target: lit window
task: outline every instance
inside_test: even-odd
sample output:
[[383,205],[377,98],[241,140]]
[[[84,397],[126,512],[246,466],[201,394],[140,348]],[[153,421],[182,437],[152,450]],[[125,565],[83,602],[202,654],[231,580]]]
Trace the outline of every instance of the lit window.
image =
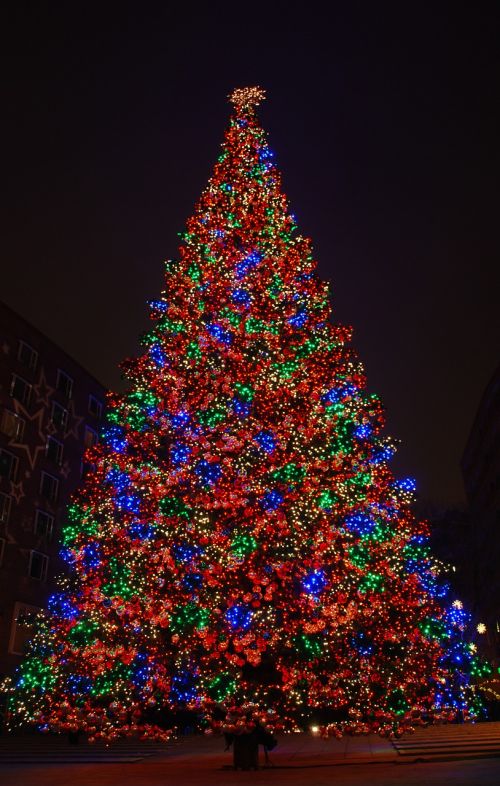
[[0,475],[10,480],[14,481],[16,480],[18,464],[18,458],[13,454],[2,448],[0,451]]
[[46,455],[47,459],[58,466],[62,465],[63,450],[63,446],[61,442],[50,436],[47,438],[46,449]]
[[59,489],[59,483],[58,479],[47,473],[43,471],[41,473],[40,494],[44,497],[51,502],[56,502],[58,497]]
[[57,391],[62,394],[65,398],[70,399],[72,395],[73,387],[73,382],[72,378],[59,368],[57,374],[56,387]]
[[8,522],[11,506],[11,497],[4,493],[0,493],[0,522],[4,523]]
[[2,416],[0,428],[3,433],[11,439],[21,442],[24,434],[25,421],[15,413],[9,410],[5,409],[2,414]]
[[89,394],[88,410],[90,414],[97,418],[101,418],[102,414],[102,403],[96,397],[91,394],[90,396]]
[[18,356],[18,361],[31,370],[35,370],[38,360],[38,353],[29,345],[25,341],[20,341],[19,343]]
[[68,419],[68,413],[66,409],[56,402],[53,402],[52,407],[52,412],[51,419],[53,424],[59,429],[64,430],[66,427]]
[[42,610],[40,607],[33,606],[17,601],[14,606],[9,645],[9,653],[17,655],[21,655],[25,653],[27,643],[32,639],[35,632],[35,615]]
[[35,516],[35,525],[34,527],[36,535],[47,538],[50,538],[53,532],[54,522],[54,517],[50,514],[42,510],[37,510]]
[[48,556],[38,551],[32,550],[30,553],[28,572],[29,576],[40,581],[45,581],[47,577],[48,566],[49,560]]
[[84,443],[85,449],[92,448],[97,442],[97,434],[94,430],[87,426],[86,425],[84,436]]
[[27,381],[15,374],[13,374],[11,383],[10,394],[11,396],[25,406],[29,405],[31,397],[32,386]]
[[91,462],[85,461],[81,461],[81,475],[82,479],[83,479],[90,475],[94,473],[96,469],[96,464]]

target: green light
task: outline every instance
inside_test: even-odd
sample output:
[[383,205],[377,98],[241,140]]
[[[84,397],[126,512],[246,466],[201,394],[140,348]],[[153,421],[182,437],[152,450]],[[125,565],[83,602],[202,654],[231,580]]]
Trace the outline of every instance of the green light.
[[207,692],[210,698],[218,702],[223,701],[225,697],[235,692],[236,686],[236,681],[229,673],[221,673],[214,678],[207,686]]
[[241,557],[249,555],[258,548],[258,543],[254,537],[247,533],[240,533],[233,538],[231,549],[232,553]]
[[244,401],[249,402],[253,399],[254,395],[254,391],[251,386],[246,384],[237,382],[234,386],[235,391],[239,398],[240,398]]
[[191,602],[177,607],[173,614],[170,626],[172,632],[177,633],[184,632],[194,628],[199,629],[205,628],[208,624],[210,616],[210,611],[197,605]]
[[324,639],[318,635],[307,635],[302,633],[294,637],[293,642],[294,647],[296,648],[301,658],[310,661],[315,659],[321,657],[324,651]]

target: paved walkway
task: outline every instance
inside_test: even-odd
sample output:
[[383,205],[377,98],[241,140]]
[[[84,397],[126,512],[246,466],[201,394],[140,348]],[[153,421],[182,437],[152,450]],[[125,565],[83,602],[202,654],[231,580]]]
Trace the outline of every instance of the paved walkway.
[[[303,734],[289,734],[280,736],[277,748],[269,754],[270,765],[277,769],[302,769],[348,765],[385,764],[495,757],[500,757],[500,723],[484,723],[473,725],[447,725],[418,730],[393,743],[386,739],[373,735],[323,740],[319,737]],[[136,739],[122,740],[108,746],[102,743],[90,744],[83,739],[78,745],[70,745],[65,736],[32,734],[23,736],[0,735],[0,762],[4,765],[115,763],[134,763],[142,760],[193,761],[200,758],[217,760],[217,767],[231,767],[232,754],[223,752],[223,741],[221,737],[199,736],[175,739],[165,744],[142,742]],[[264,758],[261,753],[261,764]]]

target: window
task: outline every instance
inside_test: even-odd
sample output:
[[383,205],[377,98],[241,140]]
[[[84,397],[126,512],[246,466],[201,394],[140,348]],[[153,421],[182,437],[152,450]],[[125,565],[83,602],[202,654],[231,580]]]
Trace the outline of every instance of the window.
[[81,461],[81,478],[84,479],[91,474],[95,473],[96,469],[96,464],[91,462],[85,461]]
[[48,556],[38,551],[32,550],[30,554],[28,571],[28,575],[32,578],[42,581],[46,581],[49,560]]
[[59,487],[59,481],[55,477],[43,471],[41,473],[40,494],[44,497],[51,502],[56,502],[58,497]]
[[52,407],[52,413],[51,418],[54,425],[63,431],[66,427],[68,419],[68,413],[66,409],[56,402],[53,402]]
[[52,536],[54,524],[54,517],[50,514],[42,510],[37,510],[35,516],[35,522],[34,529],[36,535],[48,538]]
[[9,645],[9,653],[19,655],[24,654],[26,646],[29,640],[32,639],[35,632],[36,622],[35,615],[42,610],[40,607],[33,606],[18,602],[15,603],[14,608]]
[[10,480],[15,481],[17,476],[18,460],[16,456],[1,447],[0,452],[0,475]]
[[31,370],[35,370],[38,360],[38,353],[28,344],[21,340],[19,343],[18,356],[18,361]]
[[0,538],[0,567],[2,566],[3,562],[4,555],[5,553],[6,541],[4,538]]
[[102,403],[95,397],[93,395],[89,395],[88,410],[90,414],[97,418],[101,418],[102,414]]
[[11,384],[10,395],[25,406],[29,405],[31,397],[32,386],[27,381],[15,374],[13,374]]
[[58,466],[62,465],[63,448],[63,444],[54,438],[48,435],[46,446],[46,455],[47,459]]
[[4,523],[8,522],[10,512],[11,504],[11,497],[4,493],[0,493],[0,522]]
[[72,378],[68,376],[65,372],[58,368],[56,386],[57,391],[61,393],[65,398],[70,399],[72,395],[73,386],[73,382]]
[[97,433],[92,429],[86,425],[84,435],[84,443],[85,449],[92,448],[97,442]]
[[9,437],[11,440],[22,441],[24,431],[25,421],[12,411],[5,409],[3,412],[0,426],[2,433]]

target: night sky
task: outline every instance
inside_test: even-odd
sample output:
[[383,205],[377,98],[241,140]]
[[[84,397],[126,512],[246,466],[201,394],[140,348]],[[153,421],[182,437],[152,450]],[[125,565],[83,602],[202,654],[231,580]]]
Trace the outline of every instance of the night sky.
[[2,15],[2,155],[3,207],[1,299],[53,339],[107,386],[120,388],[119,360],[137,351],[137,337],[147,326],[145,301],[158,295],[162,286],[163,259],[177,255],[178,236],[215,164],[230,111],[226,96],[234,87],[257,83],[267,89],[268,99],[260,110],[301,232],[312,237],[321,276],[332,281],[334,320],[354,325],[354,343],[367,369],[370,389],[380,394],[388,409],[388,432],[403,441],[395,464],[399,474],[415,476],[423,499],[452,506],[463,501],[459,461],[483,390],[500,359],[498,234],[499,130],[497,119],[499,12],[497,3],[334,3],[211,3],[202,12],[193,4],[146,3],[13,3]]

